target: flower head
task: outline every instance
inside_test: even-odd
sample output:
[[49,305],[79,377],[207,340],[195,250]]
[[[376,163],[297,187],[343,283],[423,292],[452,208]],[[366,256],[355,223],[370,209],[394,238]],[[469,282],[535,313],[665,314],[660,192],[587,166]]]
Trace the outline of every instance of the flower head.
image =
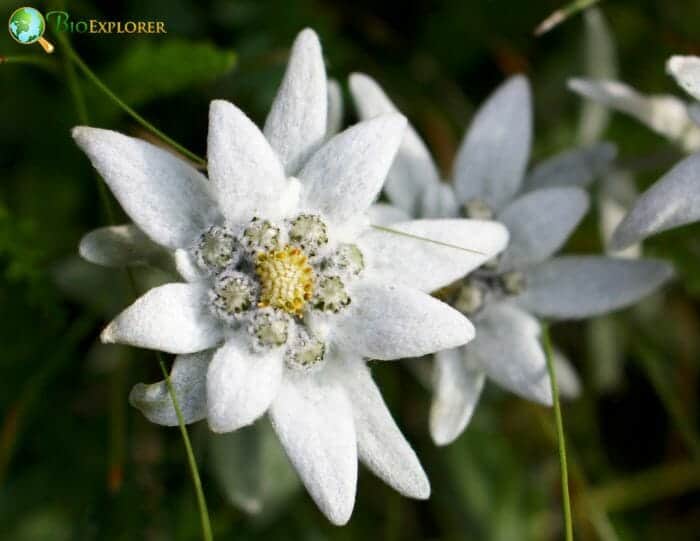
[[[453,442],[469,422],[487,377],[501,386],[531,400],[547,404],[552,403],[545,356],[540,343],[538,317],[550,319],[584,318],[632,304],[664,283],[671,276],[671,269],[666,263],[650,260],[633,261],[594,256],[552,257],[561,248],[588,208],[588,196],[582,189],[614,156],[609,145],[595,145],[557,155],[525,175],[531,146],[532,112],[529,84],[523,76],[515,76],[500,86],[477,112],[456,154],[452,183],[442,182],[424,143],[409,125],[388,179],[385,191],[394,204],[407,214],[421,216],[466,216],[476,218],[492,217],[507,226],[511,242],[501,255],[439,293],[475,322],[476,338],[469,345],[435,353],[435,392],[430,421],[431,434],[438,445]],[[350,88],[361,117],[367,119],[396,110],[379,86],[367,76],[358,74],[351,76]]]
[[[386,360],[425,354],[463,344],[473,338],[473,327],[462,314],[418,289],[441,287],[484,262],[503,248],[508,235],[501,225],[485,221],[475,228],[458,220],[407,222],[402,229],[463,246],[476,232],[479,255],[370,229],[367,211],[380,190],[404,133],[405,119],[395,112],[362,122],[328,139],[327,81],[317,36],[307,29],[298,36],[282,84],[262,132],[235,105],[224,101],[211,102],[208,142],[208,179],[180,159],[143,141],[109,131],[80,127],[72,132],[122,206],[150,242],[162,246],[185,281],[151,289],[110,323],[101,335],[105,342],[118,342],[177,354],[171,377],[180,398],[187,423],[205,418],[213,432],[232,432],[268,413],[281,443],[314,500],[331,521],[340,525],[348,520],[354,503],[358,459],[402,494],[419,498],[428,497],[429,483],[415,455],[391,417],[364,361],[369,358]],[[135,387],[130,400],[152,421],[169,425],[177,423],[162,383]],[[85,236],[80,251],[88,260],[119,262],[108,229]]]

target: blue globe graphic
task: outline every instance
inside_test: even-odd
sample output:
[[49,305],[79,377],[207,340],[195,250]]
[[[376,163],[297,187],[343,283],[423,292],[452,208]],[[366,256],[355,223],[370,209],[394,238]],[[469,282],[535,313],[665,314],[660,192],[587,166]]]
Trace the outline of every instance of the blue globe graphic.
[[13,12],[9,21],[9,27],[10,33],[14,39],[23,44],[32,44],[41,38],[45,30],[45,23],[43,17],[39,11],[30,7],[22,7]]

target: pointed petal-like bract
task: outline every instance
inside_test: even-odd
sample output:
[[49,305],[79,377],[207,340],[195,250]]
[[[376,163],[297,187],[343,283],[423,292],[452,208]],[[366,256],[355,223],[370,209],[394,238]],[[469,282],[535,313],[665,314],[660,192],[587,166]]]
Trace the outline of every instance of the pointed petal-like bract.
[[340,345],[365,357],[382,360],[389,360],[407,357],[416,357],[444,349],[461,346],[474,337],[474,328],[464,316],[446,304],[418,290],[400,285],[361,283],[354,286],[350,293],[353,302],[345,309],[344,317],[337,320],[334,336]]
[[696,99],[700,101],[700,57],[694,56],[683,56],[677,55],[671,57],[667,63],[667,71],[674,77],[676,81],[685,91]]
[[673,276],[673,267],[664,261],[649,259],[631,260],[598,256],[565,256],[552,259],[529,269],[526,275],[526,290],[515,300],[528,311],[542,317],[557,319],[578,319],[604,314],[633,304],[656,290]]
[[322,373],[318,376],[303,374],[300,378],[288,373],[283,381],[278,395],[270,408],[270,417],[274,428],[288,456],[314,501],[332,523],[340,526],[348,522],[354,506],[357,477],[357,444],[354,426],[352,406],[339,382],[326,377]]
[[[384,189],[392,202],[410,214],[415,215],[419,208],[424,190],[430,185],[439,184],[439,173],[425,144],[413,127],[409,124],[406,130],[399,150],[388,174]],[[365,74],[355,73],[350,76],[349,81],[350,91],[361,119],[367,120],[379,115],[399,111],[386,95],[380,86],[371,78]]]
[[208,169],[210,179],[215,189],[222,212],[228,220],[235,223],[247,220],[257,215],[274,217],[279,206],[280,194],[284,192],[287,184],[283,168],[276,154],[256,125],[236,106],[224,100],[213,100],[210,105],[208,141]]
[[[189,424],[205,418],[207,413],[206,400],[206,381],[207,369],[212,357],[213,352],[211,350],[187,355],[180,355],[176,358],[169,376],[170,381],[185,423]],[[166,426],[178,426],[178,419],[166,382],[161,381],[153,384],[146,384],[140,383],[134,386],[129,396],[131,405],[139,409],[148,420],[154,423]]]
[[264,132],[272,147],[280,158],[287,175],[291,176],[295,175],[308,158],[325,139],[327,127],[327,93],[326,76],[320,42],[315,32],[306,28],[298,36],[293,44],[291,54],[285,75],[265,124]]
[[521,185],[529,157],[532,134],[532,112],[531,95],[528,80],[523,76],[513,76],[498,88],[479,109],[459,148],[454,167],[455,188],[459,201],[463,202],[476,198],[483,200],[496,209],[502,208],[518,191]]
[[[584,29],[584,64],[586,76],[593,79],[617,79],[618,65],[616,46],[610,26],[603,15],[602,10],[594,6],[583,11]],[[578,139],[584,143],[592,143],[599,140],[609,121],[610,111],[601,104],[589,101],[585,101],[582,105],[578,131]]]
[[609,168],[616,155],[616,147],[613,143],[604,142],[589,146],[578,148],[560,153],[538,164],[527,176],[524,183],[524,190],[529,190],[547,187],[560,186],[572,186],[587,187],[597,177],[605,173]]
[[437,182],[426,185],[418,206],[418,216],[426,218],[446,218],[457,217],[459,214],[459,206],[452,186],[444,182]]
[[561,248],[587,211],[589,203],[588,194],[579,188],[573,187],[550,187],[529,192],[509,204],[498,216],[498,220],[506,226],[510,234],[510,241],[499,263],[499,268],[503,271],[521,268],[544,260]]
[[126,136],[113,131],[86,127],[75,127],[72,132],[75,141],[88,156],[93,165],[105,181],[122,207],[140,229],[156,242],[170,248],[189,248],[207,226],[216,220],[218,213],[207,179],[191,165],[167,151],[142,140]]
[[536,319],[527,313],[508,303],[495,303],[485,308],[477,320],[478,332],[476,338],[468,347],[490,379],[507,389],[527,399],[548,405],[552,404],[552,396],[545,355],[540,342],[540,326]]
[[151,289],[115,318],[102,332],[101,338],[104,343],[118,343],[178,354],[195,353],[212,347],[217,344],[221,337],[221,330],[213,316],[206,312],[207,291],[205,286],[192,284],[172,283]]
[[283,351],[279,348],[260,353],[250,351],[241,336],[235,336],[216,351],[208,370],[206,387],[207,397],[208,422],[212,431],[218,433],[233,431],[252,423],[265,413],[276,396],[281,382],[283,369]]
[[400,143],[406,123],[405,118],[398,114],[386,114],[357,124],[332,138],[311,157],[298,176],[304,186],[304,205],[323,214],[334,224],[341,224],[353,217],[366,212],[379,193],[387,173]]
[[385,203],[376,203],[371,206],[368,213],[371,225],[386,226],[399,222],[408,221],[412,218],[406,212],[398,207]]
[[120,267],[138,264],[145,264],[161,257],[165,257],[166,251],[150,239],[134,224],[125,224],[98,228],[85,235],[80,241],[79,252],[84,259],[92,263],[109,267]]
[[426,475],[415,453],[397,426],[388,409],[377,386],[374,382],[368,368],[360,358],[346,360],[338,370],[340,380],[345,388],[353,408],[358,448],[359,458],[371,471],[404,496],[425,500],[430,494],[430,485]]
[[454,348],[435,353],[434,376],[434,391],[429,420],[431,437],[437,445],[446,445],[453,442],[465,429],[473,415],[485,382],[485,373],[473,361],[467,352],[467,348]]
[[675,166],[644,193],[640,197],[614,233],[610,246],[614,249],[620,249],[640,241],[654,234],[700,220],[700,152],[687,158]]
[[598,195],[598,210],[600,235],[606,247],[605,251],[606,255],[635,259],[641,257],[641,243],[635,243],[622,250],[616,250],[609,245],[615,232],[639,196],[633,174],[628,170],[616,170],[602,178]]
[[368,231],[359,239],[358,244],[364,254],[367,272],[377,279],[390,284],[403,284],[423,291],[430,292],[445,286],[462,277],[492,258],[504,249],[508,241],[508,231],[499,222],[462,219],[418,220],[394,224],[389,227],[396,232],[374,229]]
[[344,114],[344,108],[342,91],[338,82],[333,79],[329,79],[327,83],[327,101],[328,105],[326,131],[326,138],[329,138],[339,132],[342,126]]
[[685,102],[672,95],[644,95],[627,85],[618,81],[608,80],[594,80],[574,78],[568,81],[569,89],[583,96],[633,117],[656,132],[679,143],[688,151],[693,151],[700,148],[700,129],[689,119],[687,106]]

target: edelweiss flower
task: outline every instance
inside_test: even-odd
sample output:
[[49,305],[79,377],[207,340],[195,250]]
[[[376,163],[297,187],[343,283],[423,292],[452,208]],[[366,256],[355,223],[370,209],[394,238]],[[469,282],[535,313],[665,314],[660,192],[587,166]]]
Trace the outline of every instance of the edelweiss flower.
[[[173,283],[152,289],[121,313],[102,333],[104,342],[117,342],[177,354],[171,374],[187,423],[205,418],[214,432],[228,432],[250,424],[268,411],[276,433],[313,499],[334,524],[346,523],[354,505],[358,457],[377,475],[407,497],[427,498],[430,488],[417,457],[398,429],[370,375],[364,359],[392,359],[423,354],[463,344],[473,337],[473,327],[463,315],[419,290],[440,288],[502,250],[508,235],[498,223],[457,220],[423,220],[403,224],[408,233],[454,244],[456,239],[484,255],[370,229],[366,213],[379,191],[403,135],[406,120],[396,112],[363,122],[324,142],[328,128],[326,77],[318,38],[308,29],[297,37],[284,79],[262,132],[235,106],[222,100],[211,103],[207,153],[209,180],[185,162],[145,142],[110,131],[81,127],[73,135],[143,235],[128,227],[101,229],[82,240],[81,251],[90,261],[114,261],[115,253],[132,258],[139,245],[167,247],[186,283]],[[164,383],[135,386],[130,399],[152,421],[169,426],[177,423]]]
[[[509,246],[498,259],[491,261],[439,295],[448,298],[456,308],[473,318],[477,338],[465,347],[438,352],[435,356],[435,396],[430,419],[432,437],[440,445],[453,441],[468,424],[487,377],[507,389],[529,399],[550,405],[551,393],[544,352],[539,341],[540,326],[536,317],[551,319],[585,318],[631,304],[660,286],[671,274],[671,268],[663,262],[648,260],[633,261],[593,256],[551,257],[560,248],[588,209],[587,193],[574,186],[555,186],[565,176],[564,183],[582,184],[610,159],[610,147],[600,146],[562,154],[539,167],[524,179],[530,149],[532,117],[529,86],[525,78],[517,75],[501,86],[478,111],[458,151],[454,168],[454,185],[442,183],[431,157],[416,132],[409,127],[387,181],[386,192],[394,203],[410,214],[494,218],[505,224],[511,234]],[[367,119],[396,110],[377,84],[368,77],[356,74],[351,77],[350,87],[361,117]]]
[[[680,162],[643,194],[639,198],[631,210],[617,228],[610,245],[615,249],[620,249],[640,241],[654,234],[700,220],[700,153],[696,153]],[[677,81],[679,85],[696,99],[700,100],[700,57],[672,56],[667,63],[667,70]]]

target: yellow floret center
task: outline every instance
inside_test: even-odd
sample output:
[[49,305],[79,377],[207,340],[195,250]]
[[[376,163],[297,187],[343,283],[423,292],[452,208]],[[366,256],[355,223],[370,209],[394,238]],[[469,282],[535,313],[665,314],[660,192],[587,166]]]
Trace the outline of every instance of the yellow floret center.
[[280,309],[294,315],[301,315],[304,307],[313,294],[314,277],[313,270],[306,255],[299,248],[291,246],[286,246],[281,249],[261,253],[257,255],[255,268],[261,287],[259,307],[271,307]]

